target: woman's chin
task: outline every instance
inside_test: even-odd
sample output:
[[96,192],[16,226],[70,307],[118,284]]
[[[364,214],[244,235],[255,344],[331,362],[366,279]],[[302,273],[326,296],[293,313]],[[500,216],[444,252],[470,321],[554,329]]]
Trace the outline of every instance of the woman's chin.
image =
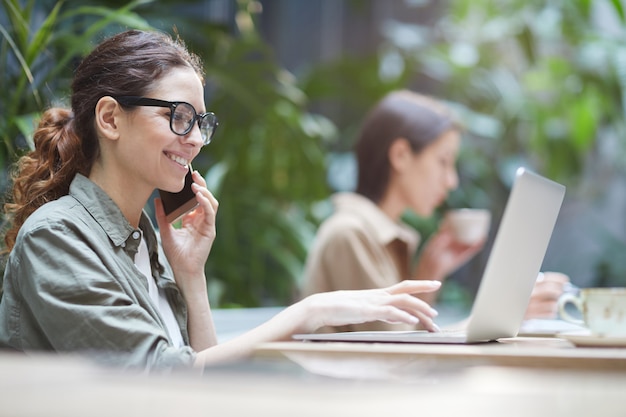
[[164,187],[160,189],[160,190],[172,193],[177,193],[183,190],[184,186],[184,181],[183,183],[171,184],[164,185]]
[[414,212],[414,213],[421,217],[426,218],[431,217],[436,209],[433,207],[416,206],[411,208]]

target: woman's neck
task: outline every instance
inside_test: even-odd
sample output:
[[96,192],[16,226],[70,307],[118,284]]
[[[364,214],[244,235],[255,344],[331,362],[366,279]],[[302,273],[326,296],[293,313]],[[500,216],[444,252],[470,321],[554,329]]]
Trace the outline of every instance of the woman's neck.
[[152,191],[147,192],[140,190],[131,182],[124,178],[119,178],[113,173],[106,171],[99,164],[94,164],[88,178],[103,189],[118,206],[126,218],[133,227],[138,227],[142,212]]
[[406,208],[406,206],[400,198],[392,192],[387,190],[381,199],[377,202],[377,206],[389,217],[396,222],[400,219]]

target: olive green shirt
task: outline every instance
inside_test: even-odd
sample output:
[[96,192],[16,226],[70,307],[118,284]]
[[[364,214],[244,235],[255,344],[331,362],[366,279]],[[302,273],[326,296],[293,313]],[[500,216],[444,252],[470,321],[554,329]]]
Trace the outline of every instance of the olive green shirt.
[[[308,255],[301,295],[306,296],[316,293],[339,290],[349,290],[383,288],[393,285],[403,280],[412,278],[411,266],[413,257],[419,242],[419,234],[411,226],[390,219],[374,202],[359,194],[353,193],[339,193],[333,196],[334,213],[321,224]],[[411,330],[416,327],[408,325],[387,323],[379,321],[354,325],[320,329],[323,331]]]
[[69,194],[44,205],[34,212],[21,227],[15,245],[8,258],[4,276],[4,292],[0,305],[0,344],[22,351],[50,351],[85,354],[113,365],[131,368],[168,368],[191,365],[195,359],[195,353],[188,345],[180,348],[173,347],[165,324],[149,295],[146,278],[135,265],[134,261],[143,233],[148,246],[153,277],[159,287],[164,289],[182,333],[185,344],[189,345],[186,304],[175,282],[171,268],[163,252],[152,224],[146,214],[142,213],[139,229],[133,228],[113,201],[105,192],[87,178],[78,174],[71,184]]

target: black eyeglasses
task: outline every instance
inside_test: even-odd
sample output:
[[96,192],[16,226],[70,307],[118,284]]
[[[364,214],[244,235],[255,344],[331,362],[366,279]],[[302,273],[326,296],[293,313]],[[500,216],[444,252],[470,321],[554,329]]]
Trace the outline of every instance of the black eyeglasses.
[[115,98],[120,104],[130,106],[145,106],[164,107],[170,109],[170,128],[172,132],[178,135],[183,136],[187,135],[193,128],[194,122],[198,122],[203,141],[203,145],[208,145],[211,141],[215,131],[219,123],[215,114],[210,112],[198,114],[193,106],[186,102],[176,101],[172,102],[163,100],[134,96],[120,96]]

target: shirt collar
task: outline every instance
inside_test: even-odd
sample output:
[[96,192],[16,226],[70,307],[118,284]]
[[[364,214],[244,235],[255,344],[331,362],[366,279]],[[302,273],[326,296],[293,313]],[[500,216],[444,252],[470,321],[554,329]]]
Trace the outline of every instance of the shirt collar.
[[412,227],[400,222],[396,222],[385,213],[371,200],[359,194],[355,193],[342,192],[334,195],[332,199],[337,211],[356,216],[364,220],[371,229],[379,243],[386,245],[395,240],[399,240],[406,243],[411,250],[416,250],[419,240],[419,235]]
[[97,185],[89,179],[81,174],[77,174],[73,180],[70,186],[69,194],[77,200],[90,214],[105,232],[109,237],[115,246],[121,246],[127,251],[133,254],[137,252],[143,231],[146,237],[148,246],[151,253],[154,252],[156,237],[151,223],[148,217],[143,212],[140,221],[140,229],[133,228],[121,211],[117,204],[110,198],[108,194]]

